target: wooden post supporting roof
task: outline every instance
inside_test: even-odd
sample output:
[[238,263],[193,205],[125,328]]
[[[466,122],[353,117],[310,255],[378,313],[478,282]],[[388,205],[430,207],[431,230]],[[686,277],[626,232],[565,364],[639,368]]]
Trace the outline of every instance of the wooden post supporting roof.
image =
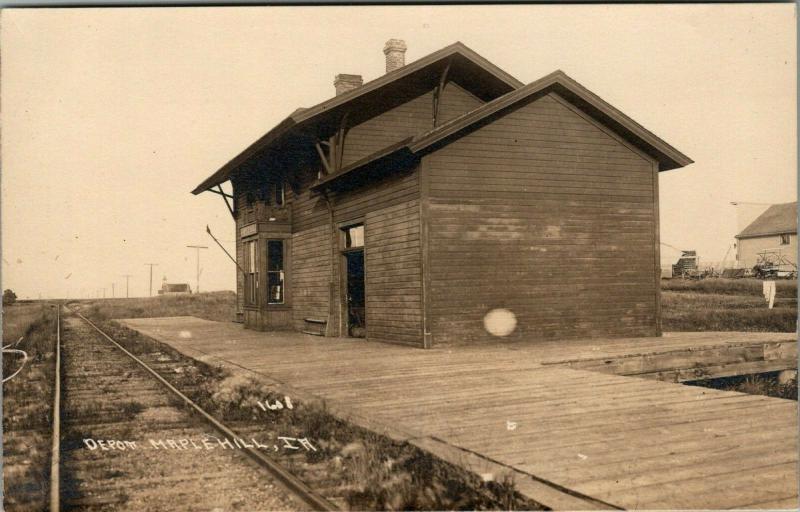
[[[343,114],[339,121],[339,125],[334,135],[331,136],[328,141],[319,141],[315,142],[315,148],[323,165],[326,174],[332,174],[338,171],[342,168],[344,143],[348,129],[347,123],[349,116],[349,111]],[[328,146],[327,156],[322,148],[322,144]]]
[[344,143],[347,132],[347,122],[349,115],[349,111],[342,116],[336,135],[336,142],[334,148],[332,148],[335,155],[335,170],[338,171],[342,168],[343,154]]
[[441,99],[445,85],[446,85],[452,61],[452,56],[448,61],[442,73],[437,87],[434,91],[433,98],[433,127],[438,126],[439,116],[439,108]]
[[328,160],[328,157],[324,153],[321,147],[320,142],[315,143],[315,147],[322,163],[324,168],[325,168],[326,174],[331,174],[333,171],[331,164]]

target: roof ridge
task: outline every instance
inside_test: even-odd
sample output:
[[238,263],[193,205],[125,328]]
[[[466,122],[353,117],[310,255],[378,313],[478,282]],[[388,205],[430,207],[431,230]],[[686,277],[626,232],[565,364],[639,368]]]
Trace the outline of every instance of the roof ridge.
[[228,180],[232,172],[240,165],[296,126],[374,90],[381,88],[436,62],[445,57],[459,53],[474,64],[496,78],[500,82],[513,89],[522,87],[523,83],[470,48],[459,40],[397,69],[381,75],[354,89],[330,98],[304,110],[296,109],[280,122],[244,149],[196,187],[191,193],[198,194]]
[[746,238],[796,232],[797,230],[797,201],[793,202],[773,204],[769,206],[742,230],[734,238]]
[[684,166],[694,162],[691,159],[596,94],[586,88],[561,69],[558,69],[520,88],[511,91],[490,101],[415,138],[410,147],[415,152],[452,135],[475,121],[494,114],[529,96],[545,90],[550,87],[558,85],[605,116],[666,157],[671,163],[661,170],[666,170]]

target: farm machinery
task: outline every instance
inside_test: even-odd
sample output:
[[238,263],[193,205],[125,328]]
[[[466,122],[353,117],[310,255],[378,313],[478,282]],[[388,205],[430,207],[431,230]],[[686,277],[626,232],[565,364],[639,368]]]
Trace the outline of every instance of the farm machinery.
[[679,277],[687,279],[702,279],[709,276],[709,270],[701,270],[699,267],[699,257],[696,250],[682,250],[681,255],[676,263],[672,265],[672,273],[673,277]]
[[762,279],[769,279],[782,278],[791,279],[797,277],[797,265],[786,258],[780,249],[767,249],[757,254],[757,261],[752,270],[755,277]]

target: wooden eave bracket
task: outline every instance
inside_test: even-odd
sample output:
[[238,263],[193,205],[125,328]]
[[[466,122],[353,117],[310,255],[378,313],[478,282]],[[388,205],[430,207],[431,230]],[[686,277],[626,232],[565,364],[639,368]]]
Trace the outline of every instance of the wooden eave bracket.
[[233,207],[229,199],[233,201],[233,196],[224,192],[221,187],[221,184],[217,185],[217,191],[212,188],[208,189],[209,191],[222,196],[229,211],[235,219],[235,212]]
[[[347,124],[350,111],[344,113],[340,119],[339,126],[335,134],[327,141],[319,141],[315,142],[315,148],[322,163],[327,175],[333,174],[342,168],[343,150],[345,139],[349,128]],[[327,156],[322,148],[322,144],[328,146]]]
[[446,65],[440,77],[439,83],[434,91],[433,98],[433,127],[438,126],[439,116],[439,107],[444,88],[446,85],[453,58],[451,56],[447,61]]

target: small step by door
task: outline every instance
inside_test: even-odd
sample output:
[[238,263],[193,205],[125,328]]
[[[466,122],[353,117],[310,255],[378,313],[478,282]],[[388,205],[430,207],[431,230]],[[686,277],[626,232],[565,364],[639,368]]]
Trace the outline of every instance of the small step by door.
[[363,250],[356,250],[345,253],[347,273],[347,293],[348,325],[348,335],[352,337],[366,337],[366,319],[365,310],[364,251]]

